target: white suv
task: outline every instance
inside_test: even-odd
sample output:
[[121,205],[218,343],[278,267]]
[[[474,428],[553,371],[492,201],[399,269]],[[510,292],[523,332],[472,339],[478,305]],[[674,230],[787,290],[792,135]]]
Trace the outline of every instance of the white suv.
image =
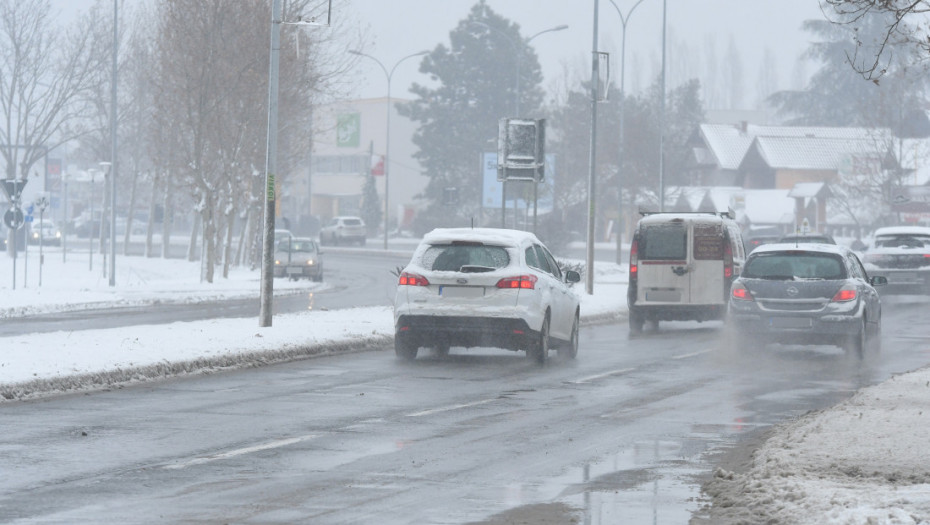
[[366,226],[364,222],[361,218],[353,216],[336,216],[320,229],[320,244],[330,244],[335,245],[347,243],[357,243],[364,246],[366,239]]
[[546,362],[551,344],[558,347],[559,355],[574,359],[577,353],[579,322],[579,299],[571,285],[581,280],[579,273],[572,270],[563,271],[549,251],[532,233],[505,229],[436,229],[425,236],[408,264],[400,274],[394,303],[395,351],[398,358],[410,360],[415,358],[420,347],[430,347],[443,356],[452,346],[471,347],[494,347],[523,352],[541,364]]

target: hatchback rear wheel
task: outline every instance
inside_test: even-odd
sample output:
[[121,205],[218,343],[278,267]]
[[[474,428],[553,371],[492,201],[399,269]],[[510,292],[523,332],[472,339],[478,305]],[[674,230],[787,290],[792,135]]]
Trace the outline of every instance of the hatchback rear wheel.
[[408,361],[412,361],[416,358],[418,351],[418,346],[407,341],[400,337],[395,336],[395,353],[398,358]]
[[867,342],[867,335],[865,319],[863,319],[855,333],[849,335],[845,345],[844,346],[844,350],[849,354],[860,358],[863,357]]

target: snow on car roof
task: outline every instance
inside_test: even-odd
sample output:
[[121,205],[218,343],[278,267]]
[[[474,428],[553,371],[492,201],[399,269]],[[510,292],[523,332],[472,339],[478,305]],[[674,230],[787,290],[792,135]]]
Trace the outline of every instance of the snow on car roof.
[[718,213],[708,212],[682,213],[671,212],[667,213],[651,213],[640,218],[640,224],[663,223],[674,220],[710,222],[718,223],[722,220],[730,220],[729,217],[722,216]]
[[531,232],[507,229],[487,228],[437,228],[423,236],[423,244],[433,244],[456,241],[471,241],[489,244],[508,245],[519,245],[524,241],[539,242],[538,238]]
[[829,253],[844,256],[851,251],[844,246],[838,245],[818,243],[805,243],[797,244],[794,242],[789,242],[785,243],[779,242],[759,246],[752,251],[752,255],[763,254],[769,252],[796,251],[815,252]]
[[923,235],[930,236],[930,228],[917,226],[893,226],[889,227],[884,227],[876,229],[874,233],[875,237],[887,235]]

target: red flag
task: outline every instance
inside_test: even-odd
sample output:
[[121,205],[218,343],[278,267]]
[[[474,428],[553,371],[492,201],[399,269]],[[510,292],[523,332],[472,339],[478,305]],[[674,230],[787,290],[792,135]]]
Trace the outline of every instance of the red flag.
[[376,176],[384,176],[385,168],[384,164],[385,160],[384,155],[376,155],[372,157],[371,175]]

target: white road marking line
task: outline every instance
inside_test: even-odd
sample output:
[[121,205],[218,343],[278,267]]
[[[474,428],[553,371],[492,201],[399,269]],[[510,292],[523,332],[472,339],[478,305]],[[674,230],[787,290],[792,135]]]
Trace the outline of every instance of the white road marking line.
[[700,355],[711,352],[713,350],[709,349],[704,350],[686,354],[671,357],[671,359],[679,360],[697,356]]
[[497,400],[497,398],[492,398],[468,403],[426,410],[405,415],[408,417],[417,417],[454,410],[462,408],[466,408],[489,403]]
[[208,456],[199,457],[185,462],[165,465],[163,469],[181,469],[193,466],[230,458],[261,451],[272,449],[279,448],[315,438],[317,434],[312,434],[291,438],[287,438],[253,446],[229,451]]
[[575,384],[580,384],[589,382],[611,376],[624,374],[635,370],[635,368],[627,368],[623,369],[620,369],[607,372],[578,379],[572,381],[568,381],[568,383]]

